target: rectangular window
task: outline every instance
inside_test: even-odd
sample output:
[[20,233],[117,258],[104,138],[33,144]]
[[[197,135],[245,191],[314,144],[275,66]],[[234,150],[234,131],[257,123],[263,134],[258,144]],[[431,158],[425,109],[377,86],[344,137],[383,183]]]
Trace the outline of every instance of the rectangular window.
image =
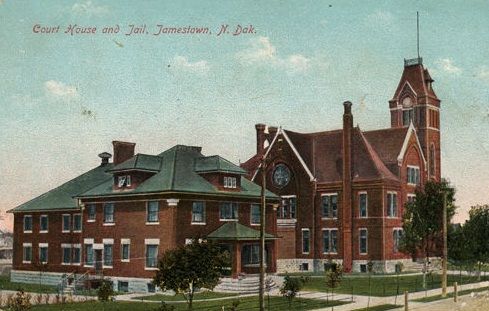
[[122,239],[121,242],[121,261],[124,262],[129,262],[130,260],[130,240],[128,239]]
[[322,231],[323,235],[323,253],[337,253],[337,247],[338,243],[337,242],[337,229],[325,229]]
[[251,204],[250,213],[250,223],[253,225],[259,225],[261,216],[260,205],[258,204]]
[[63,214],[62,217],[62,232],[70,232],[71,228],[71,215],[67,214]]
[[403,125],[408,127],[411,121],[414,123],[414,114],[413,109],[406,109],[408,110],[403,110]]
[[224,183],[223,181],[224,188],[236,188],[237,186],[237,181],[236,177],[224,177]]
[[104,247],[103,252],[104,250],[103,259],[103,266],[106,267],[112,267],[113,263],[113,245],[111,244],[104,244]]
[[32,216],[30,215],[25,215],[24,218],[23,229],[24,227],[24,233],[31,233],[32,231]]
[[296,219],[297,201],[296,197],[294,196],[285,196],[287,197],[282,197],[282,202],[281,206],[277,209],[277,218],[282,219]]
[[81,214],[74,214],[73,217],[73,231],[76,232],[81,232],[82,228],[82,219]]
[[147,222],[150,223],[158,223],[159,221],[159,201],[148,201],[147,206]]
[[118,281],[118,291],[121,292],[129,292],[128,282],[126,281]]
[[236,203],[228,202],[224,202],[220,204],[220,219],[223,220],[238,220],[238,204]]
[[45,264],[48,262],[48,244],[41,244],[40,242],[39,247],[39,259],[40,263]]
[[364,218],[368,217],[367,216],[367,203],[368,205],[367,198],[367,193],[360,193],[359,196],[359,217]]
[[410,203],[414,203],[416,196],[415,194],[408,194],[407,197],[407,202]]
[[398,212],[397,209],[397,193],[391,192],[390,191],[387,195],[387,213],[388,217],[397,217]]
[[91,222],[96,220],[96,205],[94,204],[91,204],[87,205],[87,221],[89,221]]
[[[260,248],[259,244],[253,244],[249,245],[244,245],[242,251],[242,256],[243,264],[246,265],[258,265],[260,262]],[[265,257],[265,261],[266,263],[266,259]]]
[[85,266],[93,266],[94,260],[94,255],[93,244],[86,244],[85,247]]
[[131,176],[129,175],[126,175],[122,176],[118,176],[118,188],[126,187],[130,187],[131,185]]
[[67,244],[62,244],[61,249],[62,247],[62,264],[65,265],[71,264],[71,245]]
[[23,263],[31,263],[32,259],[32,244],[30,243],[24,243],[23,246]]
[[327,218],[337,218],[337,194],[329,194],[325,195],[322,195],[322,217]]
[[368,248],[368,233],[367,229],[360,229],[359,232],[359,248],[360,254],[367,254]]
[[304,254],[308,254],[310,250],[310,230],[308,229],[302,229],[302,253]]
[[105,203],[103,208],[104,216],[104,223],[114,223],[114,203]]
[[201,201],[197,201],[199,202],[193,202],[192,207],[192,218],[191,222],[194,223],[205,223],[205,203]]
[[76,265],[79,265],[81,262],[81,245],[79,244],[74,244],[73,247],[73,258],[72,263]]
[[393,232],[393,252],[396,253],[399,251],[400,242],[402,235],[403,232],[402,229],[394,229]]
[[40,233],[47,233],[48,231],[48,215],[41,215],[40,218]]
[[149,268],[155,268],[158,266],[157,265],[158,245],[146,245],[146,267]]
[[407,168],[407,180],[408,184],[417,185],[421,184],[420,183],[420,171],[419,167],[409,166]]

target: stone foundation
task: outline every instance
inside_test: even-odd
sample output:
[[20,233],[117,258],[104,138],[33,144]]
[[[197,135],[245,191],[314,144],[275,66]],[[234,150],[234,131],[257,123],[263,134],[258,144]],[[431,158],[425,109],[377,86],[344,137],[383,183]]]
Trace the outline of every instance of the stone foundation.
[[[304,259],[297,258],[293,259],[277,259],[277,273],[284,273],[289,272],[287,273],[304,272],[324,272],[324,265],[331,261],[328,259]],[[342,264],[342,260],[341,259],[337,260],[332,261],[336,263]],[[307,270],[305,269],[307,264]]]

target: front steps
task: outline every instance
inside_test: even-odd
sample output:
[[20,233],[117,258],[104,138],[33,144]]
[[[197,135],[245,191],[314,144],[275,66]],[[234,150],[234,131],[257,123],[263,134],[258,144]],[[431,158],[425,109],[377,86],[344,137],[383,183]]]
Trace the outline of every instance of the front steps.
[[[214,291],[219,292],[229,293],[250,294],[255,294],[259,292],[259,275],[247,275],[239,278],[235,279],[228,277],[222,278],[219,283],[214,289]],[[266,287],[266,291],[270,291],[278,288],[283,283],[283,278],[278,276],[272,275],[267,275],[265,278]]]

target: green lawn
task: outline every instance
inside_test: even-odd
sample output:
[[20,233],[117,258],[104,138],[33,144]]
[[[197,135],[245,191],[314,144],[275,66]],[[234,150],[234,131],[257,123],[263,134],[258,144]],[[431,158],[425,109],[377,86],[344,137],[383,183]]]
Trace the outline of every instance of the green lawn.
[[[423,291],[422,284],[422,275],[399,275],[399,290],[397,284],[397,277],[372,276],[370,294],[373,296],[390,296],[398,294],[402,294],[405,290],[412,292]],[[343,279],[339,287],[335,289],[335,293],[351,294],[358,295],[369,295],[369,278],[366,276],[360,277],[348,277]],[[305,285],[303,290],[310,291],[317,291],[326,292],[325,277],[311,277]],[[477,277],[462,276],[456,275],[448,275],[448,284],[451,285],[457,281],[459,285],[478,282]],[[441,288],[441,276],[434,274],[427,277],[427,289]],[[481,281],[489,280],[489,277],[482,277]]]
[[384,304],[383,305],[379,305],[367,308],[356,309],[352,311],[383,311],[395,309],[401,307],[402,307],[402,305]]
[[[99,302],[84,302],[80,303],[51,305],[41,305],[35,306],[30,310],[35,311],[91,311],[95,310],[114,311],[131,311],[156,310],[159,305],[158,303],[130,302],[112,302],[103,304]],[[332,303],[324,301],[311,299],[303,299],[299,298],[295,299],[291,306],[289,307],[286,299],[281,297],[270,297],[270,307],[268,310],[276,311],[285,310],[291,311],[296,310],[311,310],[317,308],[331,307],[333,305],[339,305],[345,303],[336,301]],[[223,305],[227,311],[230,308],[233,300],[200,302],[194,303],[194,311],[201,310],[211,311],[221,310]],[[240,299],[240,303],[237,310],[258,310],[258,298],[256,297],[247,297]],[[177,311],[187,310],[187,305],[180,303],[174,305]]]
[[[442,297],[441,294],[439,295],[430,296],[412,300],[418,302],[423,302],[425,303],[440,300],[449,298],[453,298],[454,295],[453,292],[449,292],[446,297]],[[458,292],[458,296],[469,294],[473,292],[477,292],[486,291],[488,290],[488,287],[481,287],[483,288],[465,290],[461,291]]]
[[11,282],[9,277],[7,276],[0,276],[0,290],[17,290],[21,288],[25,291],[27,292],[48,293],[56,293],[57,291],[56,287],[52,286],[36,284],[18,283]]
[[[186,301],[182,294],[172,296],[160,294],[151,295],[136,297],[132,299],[136,300],[140,300],[159,301]],[[210,291],[204,291],[206,292],[198,293],[194,294],[194,300],[200,300],[211,299],[236,296],[237,298],[239,294],[233,293],[222,293]]]

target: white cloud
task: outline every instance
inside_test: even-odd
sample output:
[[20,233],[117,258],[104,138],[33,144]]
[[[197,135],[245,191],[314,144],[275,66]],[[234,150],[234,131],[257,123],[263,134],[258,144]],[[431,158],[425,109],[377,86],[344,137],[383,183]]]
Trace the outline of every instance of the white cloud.
[[437,64],[439,69],[448,73],[453,74],[457,74],[461,73],[462,69],[461,68],[454,65],[453,61],[449,58],[444,58],[437,60],[436,63]]
[[83,14],[90,16],[95,15],[102,15],[108,13],[109,11],[108,7],[94,4],[91,0],[88,0],[84,2],[75,3],[72,7],[72,11],[73,13],[82,15]]
[[269,65],[286,70],[290,72],[306,72],[310,67],[311,60],[303,55],[299,54],[293,54],[286,57],[281,57],[277,55],[276,47],[272,45],[268,37],[259,37],[251,41],[251,46],[247,49],[246,49],[235,54],[237,58],[241,63],[248,65],[257,64],[262,64]]
[[485,66],[484,66],[480,68],[480,69],[476,75],[476,77],[487,82],[489,82],[489,68]]
[[178,56],[178,55],[173,58],[172,66],[174,70],[190,72],[199,73],[206,73],[209,69],[209,65],[206,60],[202,60],[194,62],[189,62],[187,58],[183,56]]
[[69,98],[74,98],[78,96],[78,92],[76,87],[64,84],[64,83],[57,81],[51,80],[44,82],[44,87],[46,92],[50,95],[60,98],[71,99]]

